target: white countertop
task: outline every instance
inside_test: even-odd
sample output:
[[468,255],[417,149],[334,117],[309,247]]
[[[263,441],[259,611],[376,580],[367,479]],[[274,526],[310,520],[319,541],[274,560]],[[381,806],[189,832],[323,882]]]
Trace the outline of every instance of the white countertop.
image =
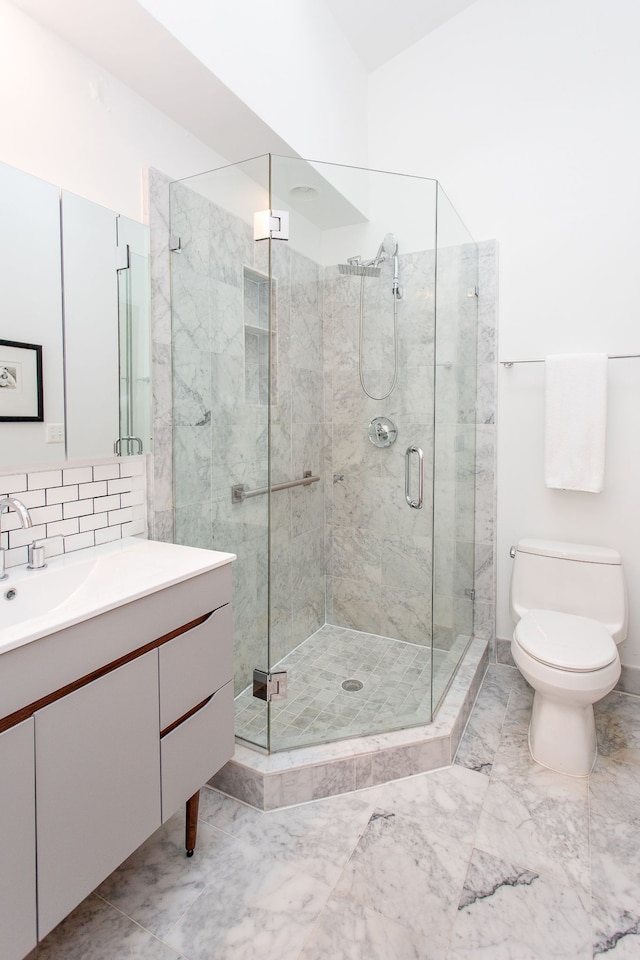
[[[125,539],[48,559],[46,569],[30,571],[24,566],[9,568],[7,579],[0,582],[0,654],[170,586],[229,563],[237,558],[234,554],[134,538]],[[8,591],[15,591],[15,598],[6,599]]]

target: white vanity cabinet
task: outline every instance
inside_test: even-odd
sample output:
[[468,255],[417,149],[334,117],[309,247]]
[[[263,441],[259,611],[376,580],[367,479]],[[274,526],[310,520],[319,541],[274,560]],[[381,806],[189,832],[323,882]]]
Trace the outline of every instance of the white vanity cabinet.
[[36,946],[37,937],[36,916],[36,866],[34,825],[35,817],[34,773],[34,721],[31,717],[0,734],[0,956],[5,960],[19,960]]
[[[195,844],[198,790],[232,756],[234,748],[231,577],[231,555],[196,550],[201,565],[212,555],[219,558],[215,566],[203,566],[164,586],[91,615],[1,654],[0,660],[0,960],[20,960],[187,800],[187,850],[191,853]],[[162,572],[174,558],[184,562],[186,548],[154,543],[134,550],[134,558],[148,555]]]
[[162,807],[162,819],[165,823],[183,802],[187,801],[232,755],[234,748],[233,685],[232,624],[232,606],[228,604],[213,612],[206,621],[159,647]]
[[153,650],[57,700],[35,714],[37,805],[36,827],[38,858],[38,928],[40,940],[160,825],[157,652]]

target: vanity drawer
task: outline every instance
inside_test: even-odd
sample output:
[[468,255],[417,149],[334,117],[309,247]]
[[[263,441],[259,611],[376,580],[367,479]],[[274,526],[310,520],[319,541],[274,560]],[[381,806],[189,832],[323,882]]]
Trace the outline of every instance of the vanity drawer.
[[233,678],[233,639],[232,606],[228,604],[214,611],[206,621],[159,647],[160,694],[160,731],[164,730]]
[[161,739],[162,823],[166,822],[186,800],[199,790],[234,754],[234,715],[233,682],[229,681],[220,689],[194,714]]

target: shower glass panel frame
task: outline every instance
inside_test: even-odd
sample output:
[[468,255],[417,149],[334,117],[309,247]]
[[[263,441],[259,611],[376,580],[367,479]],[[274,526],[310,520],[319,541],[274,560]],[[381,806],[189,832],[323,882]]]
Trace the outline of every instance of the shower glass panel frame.
[[[236,678],[236,734],[243,742],[269,752],[430,723],[473,633],[476,295],[478,250],[436,180],[268,155],[171,184],[171,233],[180,237],[180,250],[172,255],[175,540],[236,553],[234,599]],[[255,668],[270,677],[286,671],[287,697],[266,702],[252,696]],[[412,507],[418,487],[419,449],[424,467],[424,503]],[[377,433],[370,439],[370,423],[384,417]]]

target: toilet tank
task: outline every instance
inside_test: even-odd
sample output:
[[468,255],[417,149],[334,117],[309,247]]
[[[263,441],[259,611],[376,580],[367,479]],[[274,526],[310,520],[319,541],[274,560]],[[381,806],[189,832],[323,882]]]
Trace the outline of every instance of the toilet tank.
[[523,539],[517,544],[510,585],[510,613],[515,623],[530,609],[546,609],[590,617],[604,624],[617,644],[627,637],[628,612],[627,595],[620,554],[612,549],[594,546],[545,540]]

